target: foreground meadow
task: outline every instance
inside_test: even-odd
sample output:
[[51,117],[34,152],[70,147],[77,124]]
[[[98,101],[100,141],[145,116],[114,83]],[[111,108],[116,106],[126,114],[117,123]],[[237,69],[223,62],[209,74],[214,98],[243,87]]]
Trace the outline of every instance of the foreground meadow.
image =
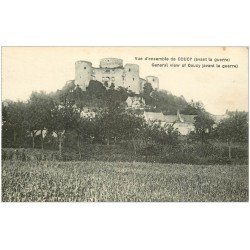
[[80,202],[113,201],[141,201],[145,202],[156,201],[242,201],[248,201],[248,166],[244,165],[233,166],[229,165],[210,165],[204,166],[192,165],[145,163],[111,162],[100,162],[96,161],[78,162],[56,162],[52,161],[40,162],[2,161],[2,201],[7,202],[15,201],[18,202],[69,202],[82,201]]

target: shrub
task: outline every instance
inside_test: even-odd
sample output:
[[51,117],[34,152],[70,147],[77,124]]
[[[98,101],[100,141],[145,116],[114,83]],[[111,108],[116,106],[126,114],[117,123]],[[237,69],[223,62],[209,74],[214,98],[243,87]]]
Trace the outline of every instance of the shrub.
[[150,155],[151,156],[158,156],[162,155],[163,146],[161,145],[155,144],[151,144],[149,145],[148,145],[140,149],[138,152],[140,155],[146,156]]

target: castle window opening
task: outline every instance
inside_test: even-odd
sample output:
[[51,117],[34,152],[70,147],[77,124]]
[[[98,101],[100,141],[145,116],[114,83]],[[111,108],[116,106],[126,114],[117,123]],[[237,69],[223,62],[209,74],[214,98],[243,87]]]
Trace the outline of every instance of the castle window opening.
[[130,67],[129,69],[129,73],[131,71]]
[[86,69],[86,67],[83,68]]
[[136,78],[133,78],[133,82],[134,80]]

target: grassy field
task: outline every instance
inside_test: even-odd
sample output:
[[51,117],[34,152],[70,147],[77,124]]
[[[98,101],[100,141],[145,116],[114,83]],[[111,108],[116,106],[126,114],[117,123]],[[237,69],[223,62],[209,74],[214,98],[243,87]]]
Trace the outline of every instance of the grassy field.
[[7,202],[15,201],[24,202],[30,201],[37,202],[55,202],[59,201],[63,202],[86,201],[94,202],[99,201],[141,201],[145,202],[156,201],[243,201],[248,201],[248,166],[244,165],[233,166],[231,165],[220,165],[206,166],[192,165],[145,163],[111,162],[97,162],[93,161],[79,162],[57,162],[53,161],[37,162],[7,161],[2,161],[2,201]]

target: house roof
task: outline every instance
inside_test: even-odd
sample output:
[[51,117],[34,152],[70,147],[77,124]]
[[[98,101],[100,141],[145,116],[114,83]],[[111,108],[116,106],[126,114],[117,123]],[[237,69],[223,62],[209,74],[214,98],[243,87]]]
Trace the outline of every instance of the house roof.
[[177,122],[178,120],[178,116],[176,115],[165,115],[164,118],[164,122],[169,123]]
[[192,123],[192,125],[195,121],[195,119],[193,119],[197,116],[195,115],[183,115],[181,114],[182,119],[183,117],[184,122],[188,123]]
[[163,113],[159,112],[144,112],[145,119],[147,120],[156,121],[154,120],[160,121],[164,121],[165,118],[164,117]]
[[[144,112],[145,119],[148,120],[155,121],[159,121],[169,123],[180,122],[180,121],[177,115],[163,115],[163,113],[161,112]],[[182,119],[183,123],[192,123],[192,125],[195,121],[194,119],[196,115],[180,115]]]

